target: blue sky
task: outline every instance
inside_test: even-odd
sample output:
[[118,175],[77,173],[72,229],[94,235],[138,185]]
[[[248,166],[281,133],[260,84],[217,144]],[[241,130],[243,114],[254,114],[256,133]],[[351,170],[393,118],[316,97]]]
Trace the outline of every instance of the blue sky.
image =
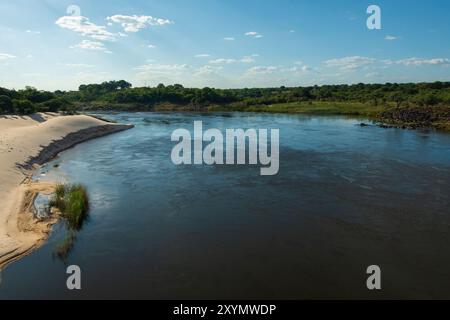
[[[423,1],[391,0],[387,1],[335,0],[152,0],[95,0],[66,1],[56,0],[0,0],[0,86],[19,89],[29,85],[42,89],[76,89],[80,84],[122,79],[132,82],[135,86],[179,83],[186,86],[199,87],[205,86],[227,88],[312,85],[317,84],[406,82],[450,80],[450,2],[445,0]],[[366,9],[371,3],[381,7],[382,30],[369,30],[366,25],[367,16]]]

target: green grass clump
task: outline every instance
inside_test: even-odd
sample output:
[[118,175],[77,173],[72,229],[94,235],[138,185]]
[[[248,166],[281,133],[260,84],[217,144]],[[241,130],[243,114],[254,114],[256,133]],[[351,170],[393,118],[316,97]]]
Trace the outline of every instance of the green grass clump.
[[64,185],[60,184],[59,183],[56,187],[54,197],[50,200],[49,205],[50,207],[54,207],[59,209],[62,214],[65,210],[65,205],[66,203],[64,199],[65,198],[66,188]]
[[53,197],[50,202],[50,207],[56,207],[61,212],[62,216],[67,222],[70,229],[77,230],[81,229],[83,223],[86,218],[88,213],[89,205],[87,193],[86,188],[81,185],[77,184],[75,185],[58,185],[56,188],[55,193]]

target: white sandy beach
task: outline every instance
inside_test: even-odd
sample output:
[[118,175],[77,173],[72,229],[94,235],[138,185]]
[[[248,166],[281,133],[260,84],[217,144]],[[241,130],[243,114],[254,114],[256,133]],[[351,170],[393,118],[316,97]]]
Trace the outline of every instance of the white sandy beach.
[[[91,128],[90,136],[85,135],[85,139],[79,135],[75,141],[71,141],[70,146],[81,141],[95,137],[118,131],[109,123],[85,115],[65,116],[60,116],[56,114],[39,114],[31,116],[0,116],[0,216],[0,268],[42,244],[46,239],[54,221],[37,221],[29,211],[23,209],[30,207],[30,200],[25,195],[33,188],[37,191],[45,191],[52,186],[41,184],[34,184],[30,181],[31,170],[18,167],[17,164],[25,164],[29,158],[38,156],[42,150],[56,140],[63,141],[67,135]],[[99,132],[93,135],[97,128]]]

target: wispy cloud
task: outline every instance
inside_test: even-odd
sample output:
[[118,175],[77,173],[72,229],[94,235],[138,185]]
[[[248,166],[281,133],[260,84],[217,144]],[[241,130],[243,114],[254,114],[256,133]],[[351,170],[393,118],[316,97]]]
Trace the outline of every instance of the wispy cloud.
[[0,53],[0,60],[4,60],[16,58],[16,56],[9,54],[4,53]]
[[246,31],[245,36],[256,38],[261,38],[264,36],[259,33],[255,31],[249,31],[251,32],[247,32]]
[[302,71],[305,72],[310,71],[313,69],[311,67],[307,65],[303,65],[301,68]]
[[30,30],[26,30],[26,33],[33,34],[41,34],[41,32],[40,31]]
[[136,15],[128,16],[130,15],[123,15],[118,14],[106,18],[111,23],[116,23],[121,25],[125,32],[137,32],[141,29],[147,28],[149,26],[161,26],[174,23],[167,19],[155,18],[151,16],[141,15],[140,16]]
[[231,64],[236,62],[238,61],[234,59],[230,59],[220,58],[219,59],[211,60],[208,62],[211,64]]
[[193,74],[196,76],[203,76],[207,75],[218,74],[216,73],[224,68],[221,66],[214,66],[206,65],[197,69],[195,73]]
[[247,74],[251,75],[260,74],[271,74],[279,70],[279,67],[275,66],[256,66],[247,70]]
[[336,67],[342,70],[355,70],[366,66],[375,63],[376,60],[372,58],[359,56],[349,56],[347,57],[332,59],[325,61],[325,65],[328,67]]
[[103,51],[106,53],[111,53],[111,52],[107,50],[102,42],[87,40],[83,40],[82,42],[78,44],[71,47],[71,48],[76,49],[92,50],[97,51]]
[[240,62],[245,63],[254,63],[256,61],[254,57],[256,56],[253,55],[251,56],[246,56],[241,59]]
[[55,22],[59,27],[70,30],[79,34],[85,36],[89,37],[95,40],[106,41],[115,41],[117,35],[108,31],[105,26],[100,26],[90,22],[88,18],[81,16],[62,16]]
[[241,62],[242,63],[254,63],[255,61],[255,57],[259,56],[255,54],[254,55],[244,56],[243,58],[239,59],[226,58],[222,58],[211,60],[210,59],[209,64],[217,65],[221,65],[237,63]]
[[233,41],[236,39],[233,37],[225,37],[224,40],[227,41]]
[[210,54],[198,54],[193,57],[197,58],[209,58],[210,56]]
[[386,60],[386,64],[401,64],[407,66],[416,66],[433,65],[437,66],[441,65],[442,66],[446,66],[450,65],[450,59],[446,58],[436,58],[428,59],[412,57],[413,58],[409,58],[395,61]]
[[304,66],[295,66],[287,69],[286,71],[288,71],[296,73],[305,73],[312,70],[312,68],[306,65],[302,65]]

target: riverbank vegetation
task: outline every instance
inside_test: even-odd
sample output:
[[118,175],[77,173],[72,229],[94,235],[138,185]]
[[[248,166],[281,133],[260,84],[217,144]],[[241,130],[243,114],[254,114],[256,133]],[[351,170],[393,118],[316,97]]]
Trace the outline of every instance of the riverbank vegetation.
[[66,262],[73,248],[76,241],[76,233],[81,230],[82,226],[88,215],[89,205],[88,197],[86,188],[83,186],[78,184],[72,185],[67,185],[61,184],[56,186],[55,192],[49,203],[49,207],[58,209],[61,215],[64,220],[67,232],[63,240],[58,244],[54,253],[56,256],[64,262]]
[[87,216],[89,207],[87,192],[85,187],[81,185],[63,185],[61,184],[56,187],[55,193],[49,204],[50,207],[55,207],[60,211],[61,215],[67,223],[67,226],[72,230],[80,230]]
[[364,116],[395,125],[414,127],[434,127],[440,129],[450,129],[450,82],[416,83],[357,84],[353,85],[332,85],[301,87],[255,88],[236,89],[186,88],[178,84],[167,86],[161,84],[155,87],[145,87],[133,88],[129,82],[122,80],[95,84],[81,85],[77,91],[58,91],[52,92],[42,91],[29,87],[23,90],[11,90],[0,88],[0,113],[11,113],[26,114],[35,112],[58,111],[69,113],[88,110],[153,111],[236,111],[290,113],[352,115]]

